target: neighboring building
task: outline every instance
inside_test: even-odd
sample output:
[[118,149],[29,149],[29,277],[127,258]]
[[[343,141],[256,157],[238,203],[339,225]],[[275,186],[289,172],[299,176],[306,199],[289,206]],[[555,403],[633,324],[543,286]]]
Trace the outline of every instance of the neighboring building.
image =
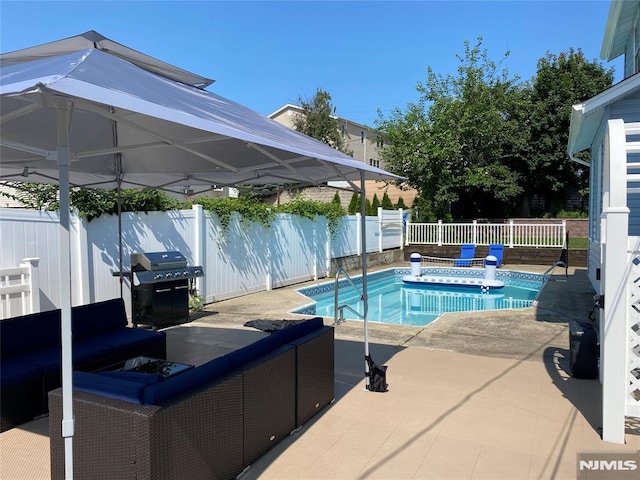
[[[638,299],[640,295],[640,180],[640,24],[640,0],[613,0],[611,4],[605,32],[601,57],[608,62],[624,55],[624,79],[600,94],[573,107],[569,136],[568,155],[573,159],[590,167],[590,200],[588,276],[600,298],[599,305],[600,378],[603,384],[602,401],[602,435],[604,440],[619,443],[625,442],[625,416],[640,417],[640,312]],[[585,162],[575,159],[574,153],[590,149],[590,162]]]
[[[376,133],[365,126],[340,117],[336,117],[340,132],[347,148],[355,159],[373,166],[384,169],[384,164],[379,152],[385,146],[380,142]],[[415,189],[402,189],[394,185],[383,182],[367,181],[365,186],[366,190],[366,198],[372,201],[375,194],[381,203],[385,191],[395,205],[401,196],[407,208],[411,206],[418,193]],[[346,182],[329,182],[327,187],[313,187],[305,189],[305,196],[310,199],[329,202],[333,199],[335,192],[339,192],[342,204],[345,208],[349,205],[353,192],[349,192],[338,190],[334,187],[346,187]],[[291,104],[286,104],[268,116],[270,118],[290,128],[294,128],[294,116],[303,114],[302,108]],[[290,198],[284,191],[280,196],[280,201],[285,202]]]

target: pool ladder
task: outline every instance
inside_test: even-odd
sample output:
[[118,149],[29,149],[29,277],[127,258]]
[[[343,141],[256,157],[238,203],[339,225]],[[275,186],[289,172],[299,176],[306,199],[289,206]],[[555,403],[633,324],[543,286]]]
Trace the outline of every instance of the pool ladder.
[[364,316],[347,304],[339,305],[339,289],[338,285],[341,273],[343,274],[353,288],[360,294],[360,299],[364,298],[362,292],[353,281],[344,269],[341,267],[336,270],[334,285],[334,327],[345,321],[344,312],[345,308],[364,320]]
[[561,267],[565,268],[565,278],[564,282],[568,280],[568,265],[563,261],[557,261],[550,267],[544,272],[543,277],[546,281],[550,276],[551,272],[557,267]]

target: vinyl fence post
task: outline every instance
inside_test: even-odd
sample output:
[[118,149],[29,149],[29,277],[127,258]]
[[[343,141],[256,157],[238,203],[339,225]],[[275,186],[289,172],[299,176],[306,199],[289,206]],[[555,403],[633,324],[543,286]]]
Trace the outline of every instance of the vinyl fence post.
[[378,222],[378,252],[381,253],[383,252],[383,211],[382,207],[378,207],[377,211],[378,217],[377,224]]
[[23,258],[20,267],[27,268],[28,272],[29,292],[29,311],[24,313],[40,313],[40,299],[39,276],[38,269],[40,258],[36,257],[31,258]]
[[361,214],[359,212],[355,214],[356,218],[357,231],[356,238],[356,245],[357,255],[361,255],[363,253],[362,250],[362,239],[360,234],[358,233],[361,231],[362,227],[362,223],[360,222],[365,221],[366,221],[366,217],[364,221]]

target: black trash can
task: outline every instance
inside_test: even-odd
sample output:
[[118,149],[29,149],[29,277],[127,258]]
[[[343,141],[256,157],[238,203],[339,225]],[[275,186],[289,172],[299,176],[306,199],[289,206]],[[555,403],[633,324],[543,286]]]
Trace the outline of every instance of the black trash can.
[[594,379],[598,377],[599,355],[599,348],[597,334],[596,330],[592,325],[571,320],[569,323],[569,363],[571,374],[574,378],[583,379]]

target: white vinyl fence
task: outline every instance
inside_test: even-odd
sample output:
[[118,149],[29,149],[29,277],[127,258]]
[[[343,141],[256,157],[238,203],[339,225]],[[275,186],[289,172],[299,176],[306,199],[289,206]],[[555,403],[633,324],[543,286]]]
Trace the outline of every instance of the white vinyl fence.
[[562,220],[552,224],[548,223],[533,224],[529,223],[519,223],[511,220],[507,223],[479,223],[475,220],[471,223],[444,223],[440,220],[436,223],[406,223],[405,245],[429,244],[434,245],[459,245],[467,243],[472,243],[478,245],[503,244],[506,248],[521,247],[563,247],[566,236],[566,221]]
[[[122,266],[124,271],[130,270],[130,253],[177,250],[186,257],[188,264],[204,266],[205,277],[197,279],[198,291],[208,303],[328,276],[331,259],[360,254],[362,249],[360,238],[360,215],[345,217],[334,236],[330,234],[327,221],[323,216],[313,220],[281,213],[269,227],[254,223],[245,223],[237,216],[224,232],[216,216],[204,211],[200,205],[195,205],[193,209],[167,212],[127,213],[122,214]],[[34,278],[39,283],[39,295],[34,294],[42,311],[59,308],[59,216],[55,213],[16,209],[0,209],[0,269],[15,269],[24,259],[37,257],[41,259]],[[90,222],[73,214],[71,220],[71,284],[73,304],[78,305],[119,297],[121,293],[117,274],[119,270],[118,225],[117,216],[103,216]],[[378,216],[367,217],[367,253],[394,248],[402,248],[402,211],[380,211]],[[30,312],[2,296],[1,319]],[[125,277],[121,292],[128,310],[131,302],[129,281]]]

